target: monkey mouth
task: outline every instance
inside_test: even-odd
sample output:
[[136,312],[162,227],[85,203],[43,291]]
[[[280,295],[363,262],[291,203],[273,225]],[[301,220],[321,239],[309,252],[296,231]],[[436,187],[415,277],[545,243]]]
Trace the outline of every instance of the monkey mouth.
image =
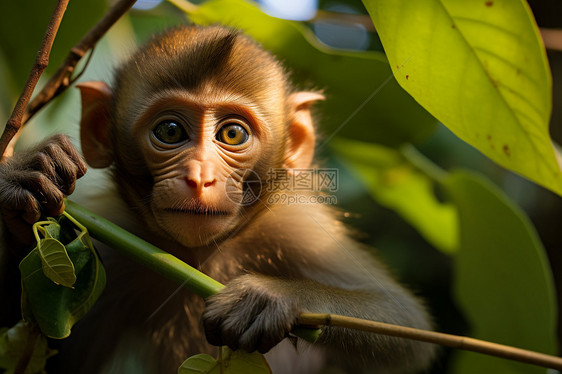
[[226,216],[230,214],[229,212],[220,210],[210,207],[200,206],[195,207],[191,207],[173,208],[165,208],[164,211],[183,214],[199,215],[204,216]]
[[224,216],[229,215],[229,213],[225,211],[216,210],[212,209],[207,209],[203,210],[199,209],[185,209],[169,208],[164,210],[171,212],[185,214],[199,215],[210,216]]

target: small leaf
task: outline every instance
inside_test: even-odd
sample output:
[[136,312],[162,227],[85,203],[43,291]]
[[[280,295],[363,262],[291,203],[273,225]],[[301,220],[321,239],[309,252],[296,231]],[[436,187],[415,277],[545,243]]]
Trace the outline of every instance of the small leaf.
[[229,358],[230,361],[228,366],[229,372],[233,374],[237,373],[254,374],[271,374],[271,370],[264,356],[257,352],[249,353],[245,351],[241,350],[232,351],[232,352]]
[[408,92],[425,108],[460,138],[473,146],[500,165],[512,170],[562,195],[562,175],[549,134],[548,127],[552,103],[552,82],[544,47],[530,9],[524,0],[472,0],[464,1],[444,0],[363,0],[379,34],[397,81]]
[[83,231],[77,237],[74,227],[66,217],[61,217],[57,224],[61,227],[58,240],[70,241],[66,246],[66,250],[75,270],[76,280],[73,288],[62,287],[53,283],[42,271],[42,261],[37,248],[32,251],[22,261],[19,266],[22,278],[23,296],[22,304],[24,316],[35,320],[44,334],[49,337],[58,339],[67,337],[72,327],[93,305],[100,295],[106,283],[105,272],[98,256],[89,239],[87,232]]
[[184,361],[178,370],[178,374],[205,374],[220,373],[220,369],[216,360],[212,356],[205,354],[199,354],[191,357]]
[[190,357],[182,364],[178,370],[178,374],[271,374],[271,370],[264,356],[257,352],[249,353],[243,350],[239,350],[233,351],[224,345],[221,349],[221,358],[217,360],[210,356],[205,354],[201,354]]
[[37,248],[41,259],[43,271],[47,277],[57,284],[67,287],[72,287],[76,281],[76,275],[74,270],[74,266],[67,253],[64,245],[57,240],[52,238],[44,238],[38,244]]

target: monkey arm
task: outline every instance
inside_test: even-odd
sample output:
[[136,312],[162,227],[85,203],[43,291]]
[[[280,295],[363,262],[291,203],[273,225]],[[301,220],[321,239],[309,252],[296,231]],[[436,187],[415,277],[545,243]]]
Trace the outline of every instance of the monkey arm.
[[[250,351],[257,350],[263,353],[268,351],[285,337],[295,325],[299,313],[306,312],[339,314],[425,329],[431,328],[425,312],[416,300],[404,290],[393,284],[384,285],[395,289],[387,290],[376,286],[368,289],[344,289],[326,285],[310,279],[285,279],[255,274],[248,274],[237,278],[230,283],[224,291],[208,299],[203,317],[207,337],[210,343],[216,345],[227,345],[234,349],[242,348]],[[429,344],[334,327],[323,327],[323,331],[317,344],[323,346],[336,356],[359,359],[364,365],[375,364],[380,367],[394,365],[401,361],[412,368],[423,367],[432,356],[433,347]]]
[[[350,238],[349,233],[334,217],[334,212],[323,207],[306,208],[307,216],[298,208],[282,207],[260,218],[260,227],[250,227],[239,236],[262,232],[269,233],[267,240],[262,240],[261,256],[256,256],[256,262],[246,263],[244,267],[252,272],[235,278],[217,295],[207,299],[203,319],[207,337],[211,344],[267,352],[287,335],[295,325],[299,313],[305,312],[337,314],[424,329],[431,329],[430,319],[420,301],[396,282],[379,262],[363,249],[361,244]],[[336,327],[323,327],[321,336],[315,345],[329,352],[328,357],[340,362],[351,361],[381,368],[401,366],[405,370],[413,370],[427,366],[433,355],[434,347],[430,344]],[[280,255],[286,263],[286,268],[269,268],[267,259]],[[278,237],[274,228],[281,224],[285,223],[283,237]],[[311,218],[317,223],[305,226],[303,221]],[[289,227],[286,222],[300,222]],[[279,243],[283,243],[283,250],[279,252]],[[246,246],[252,242],[248,239]]]

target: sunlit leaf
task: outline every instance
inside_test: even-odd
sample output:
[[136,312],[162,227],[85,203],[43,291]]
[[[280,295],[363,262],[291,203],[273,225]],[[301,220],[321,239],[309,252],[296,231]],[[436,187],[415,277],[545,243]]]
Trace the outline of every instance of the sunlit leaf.
[[293,78],[302,86],[323,90],[327,98],[326,102],[317,104],[322,114],[322,130],[328,141],[335,133],[348,137],[392,145],[396,145],[408,141],[420,141],[432,133],[436,121],[423,109],[396,83],[386,58],[382,52],[356,52],[331,49],[319,43],[312,33],[302,23],[275,18],[262,12],[252,3],[241,0],[211,0],[188,12],[189,19],[198,24],[206,25],[219,23],[241,29],[279,57],[293,72]]
[[333,141],[333,149],[344,158],[365,183],[374,199],[382,205],[394,210],[416,229],[431,243],[436,247],[446,252],[453,252],[458,247],[457,216],[455,208],[450,204],[442,202],[435,196],[435,181],[417,169],[400,151],[379,145],[340,139]]
[[76,280],[76,275],[74,270],[74,266],[67,253],[64,244],[53,238],[47,238],[40,240],[37,246],[37,250],[42,262],[42,268],[45,275],[55,283],[68,287],[72,287]]
[[[460,229],[460,249],[456,255],[455,296],[472,326],[471,335],[477,338],[551,354],[556,353],[556,306],[552,276],[544,250],[531,223],[522,211],[509,202],[500,190],[482,178],[465,172],[451,173],[445,184],[459,211]],[[456,373],[544,373],[545,369],[462,351],[456,366]]]
[[38,250],[34,249],[20,264],[24,297],[22,304],[23,313],[26,318],[33,318],[38,324],[44,334],[53,338],[63,338],[69,336],[71,328],[93,305],[102,292],[106,281],[105,272],[86,232],[81,232],[78,237],[74,232],[74,226],[70,224],[66,218],[60,218],[59,223],[62,228],[58,240],[66,243],[66,249],[75,269],[76,279],[73,288],[64,287],[53,283],[42,271],[42,262]]
[[27,354],[28,344],[31,339],[35,339],[35,343],[32,350],[26,373],[39,373],[43,372],[47,359],[56,354],[56,351],[48,348],[47,342],[46,338],[36,331],[35,332],[29,324],[21,321],[11,328],[0,328],[0,369],[6,369],[5,374],[13,374],[17,364],[22,357]]
[[449,0],[363,0],[374,21],[394,73],[401,86],[432,114],[458,136],[498,163],[562,195],[562,175],[549,134],[548,126],[551,109],[551,78],[545,52],[531,11],[524,0],[463,1]]

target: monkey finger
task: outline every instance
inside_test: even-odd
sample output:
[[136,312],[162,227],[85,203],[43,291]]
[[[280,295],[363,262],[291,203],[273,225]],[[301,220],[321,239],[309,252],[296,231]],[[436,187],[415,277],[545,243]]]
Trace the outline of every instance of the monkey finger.
[[205,334],[207,341],[212,345],[216,346],[220,346],[224,345],[221,335],[220,327],[220,323],[218,323],[208,318],[203,318],[203,322]]
[[48,144],[44,146],[43,150],[37,153],[37,162],[39,166],[38,170],[43,171],[60,189],[63,193],[67,195],[72,193],[74,189],[76,180],[85,174],[86,169],[86,165],[70,142],[66,136],[56,136],[50,140]]
[[223,315],[220,311],[213,297],[211,297],[205,301],[205,309],[202,317],[205,334],[208,342],[213,345],[218,346],[224,345],[221,334],[221,326],[224,320]]
[[31,172],[21,179],[20,183],[23,188],[31,192],[43,210],[46,215],[55,217],[61,214],[64,207],[63,204],[64,195],[52,181],[45,175],[39,172]]
[[[70,164],[75,166],[73,174],[74,179],[79,179],[85,174],[87,170],[87,166],[85,162],[80,154],[77,150],[72,144],[67,136],[61,134],[59,135],[55,135],[54,139],[60,147],[60,149],[70,161],[69,165]],[[54,154],[55,159],[61,159],[62,155],[58,154]]]

